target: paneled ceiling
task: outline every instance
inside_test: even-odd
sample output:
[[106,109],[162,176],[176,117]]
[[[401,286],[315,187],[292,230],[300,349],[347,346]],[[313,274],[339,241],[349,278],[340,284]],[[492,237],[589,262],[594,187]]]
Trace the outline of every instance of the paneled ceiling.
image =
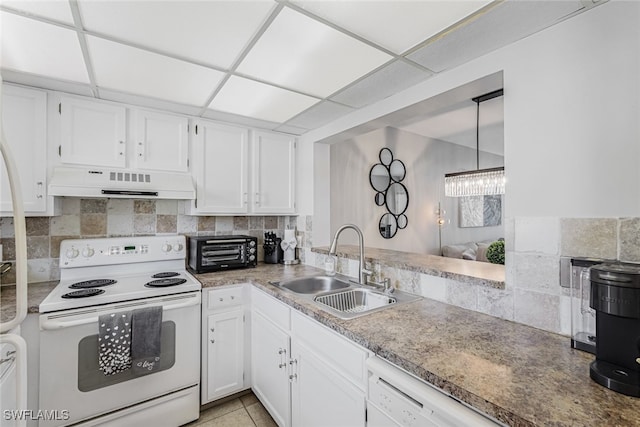
[[557,23],[606,0],[527,1],[523,0],[475,0],[343,1],[205,0],[193,1],[3,0],[0,5],[1,43],[0,70],[5,81],[162,109],[235,123],[297,134],[301,134],[410,87],[442,72]]

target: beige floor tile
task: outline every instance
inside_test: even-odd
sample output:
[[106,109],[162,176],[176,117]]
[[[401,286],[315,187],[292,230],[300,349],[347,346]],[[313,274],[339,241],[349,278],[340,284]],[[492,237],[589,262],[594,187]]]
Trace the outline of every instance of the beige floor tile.
[[209,420],[201,423],[196,426],[198,427],[255,427],[255,425],[247,411],[243,408]]
[[202,412],[198,421],[200,423],[213,419],[218,418],[232,412],[242,409],[244,410],[244,407],[240,399],[235,399],[213,407]]
[[258,400],[258,402],[246,407],[247,411],[255,423],[257,427],[277,427],[277,425],[271,417],[267,410],[266,410],[262,404]]
[[240,399],[245,407],[247,407],[256,403],[259,402],[259,401],[255,395],[256,394],[251,393],[240,397]]

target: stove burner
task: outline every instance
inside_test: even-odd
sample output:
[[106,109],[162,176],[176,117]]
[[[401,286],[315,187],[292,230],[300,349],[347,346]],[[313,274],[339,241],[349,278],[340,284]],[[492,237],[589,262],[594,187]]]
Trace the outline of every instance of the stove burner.
[[96,279],[92,280],[84,281],[75,283],[69,286],[69,288],[76,289],[80,289],[93,288],[111,285],[116,283],[116,280],[108,279]]
[[77,291],[73,291],[62,295],[61,297],[64,298],[68,299],[77,298],[81,298],[93,296],[101,294],[105,292],[106,291],[102,289],[92,288],[88,288],[86,289],[82,289]]
[[162,272],[153,275],[152,278],[168,278],[178,276],[180,275],[180,273],[174,272]]
[[144,285],[147,287],[166,287],[178,285],[188,282],[187,281],[186,279],[174,278],[167,278],[165,279],[155,280],[148,283]]

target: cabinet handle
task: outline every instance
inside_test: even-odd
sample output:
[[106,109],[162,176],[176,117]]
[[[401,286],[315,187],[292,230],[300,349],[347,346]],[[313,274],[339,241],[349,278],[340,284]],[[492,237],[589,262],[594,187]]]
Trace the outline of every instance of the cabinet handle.
[[246,206],[248,203],[248,193],[245,192],[243,195],[244,199],[243,197],[243,202]]
[[279,366],[278,364],[279,369],[286,368],[287,364],[286,363],[286,349],[279,348],[278,354],[280,355],[280,361]]
[[39,181],[36,183],[38,187],[38,191],[40,193],[36,196],[38,200],[43,198],[42,189],[43,185],[43,181]]
[[213,328],[211,328],[210,331],[213,332],[216,330]]
[[289,375],[289,380],[292,382],[297,379],[297,374],[291,374],[293,375]]
[[211,339],[210,341],[211,343],[215,343],[215,339]]
[[255,195],[255,204],[259,206],[260,204],[260,193],[256,192]]

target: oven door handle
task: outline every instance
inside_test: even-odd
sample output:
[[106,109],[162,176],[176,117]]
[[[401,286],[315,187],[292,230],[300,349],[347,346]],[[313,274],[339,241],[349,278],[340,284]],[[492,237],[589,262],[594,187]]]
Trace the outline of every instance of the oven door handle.
[[[66,320],[63,318],[49,318],[45,316],[41,316],[40,321],[40,330],[58,330],[71,327],[94,323],[98,323],[99,314],[98,315],[74,320]],[[182,301],[171,303],[162,303],[163,311],[164,311],[189,307],[196,305],[200,305],[200,298],[190,297],[188,301]],[[112,312],[117,310],[121,307],[113,307],[109,309],[99,310],[105,312]],[[121,306],[126,308],[126,305]]]

